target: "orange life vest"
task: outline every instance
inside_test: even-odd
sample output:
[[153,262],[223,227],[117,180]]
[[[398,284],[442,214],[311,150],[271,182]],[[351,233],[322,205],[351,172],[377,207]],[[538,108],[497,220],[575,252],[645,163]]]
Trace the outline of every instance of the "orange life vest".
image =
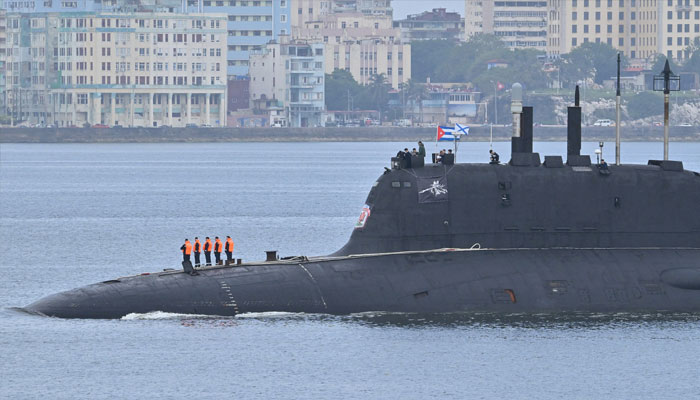
[[201,245],[199,241],[200,240],[195,240],[194,248],[194,252],[197,253],[201,252]]
[[192,246],[190,242],[188,241],[186,241],[184,245],[185,248],[183,250],[184,254],[189,255],[191,254],[192,250]]
[[221,242],[218,238],[215,242],[214,251],[219,253],[221,252],[223,247]]
[[226,251],[233,252],[234,248],[234,243],[231,238],[228,238],[226,242]]
[[204,246],[204,251],[206,252],[210,252],[212,249],[212,244],[210,240],[206,240]]

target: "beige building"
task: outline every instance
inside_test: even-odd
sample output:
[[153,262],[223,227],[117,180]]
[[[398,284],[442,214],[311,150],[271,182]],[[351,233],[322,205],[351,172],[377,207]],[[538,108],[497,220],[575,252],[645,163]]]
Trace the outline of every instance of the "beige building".
[[187,124],[224,125],[226,118],[226,15],[210,14],[130,13],[28,13],[24,14],[8,14],[7,87],[12,114],[35,123],[54,124],[58,126],[76,126],[99,124],[129,126],[183,126]]
[[700,0],[549,0],[548,18],[549,17],[547,52],[550,57],[557,57],[568,52],[585,42],[599,42],[606,43],[621,51],[630,59],[650,59],[659,53],[680,61],[689,57],[687,49],[694,39],[700,36]]
[[465,13],[464,20],[465,38],[469,39],[473,35],[482,33],[496,35],[504,41],[509,48],[531,48],[545,51],[547,44],[547,0],[511,0],[507,1],[485,0],[465,0]]
[[406,82],[411,76],[411,49],[410,44],[401,42],[401,32],[399,28],[394,28],[392,19],[385,15],[374,15],[357,12],[345,12],[324,15],[317,21],[311,21],[302,26],[293,28],[297,39],[323,42],[325,47],[325,73],[331,73],[336,69],[347,69],[360,84],[368,84],[374,74],[385,74],[388,82],[393,88],[397,89],[400,83]]

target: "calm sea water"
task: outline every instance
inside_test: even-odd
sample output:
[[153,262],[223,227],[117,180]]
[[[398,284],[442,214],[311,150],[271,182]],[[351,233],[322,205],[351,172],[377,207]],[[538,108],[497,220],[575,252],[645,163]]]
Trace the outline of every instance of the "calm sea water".
[[[700,392],[700,315],[396,315],[368,314],[339,317],[316,315],[264,314],[227,319],[161,314],[133,315],[121,320],[86,321],[52,319],[26,315],[13,310],[45,295],[110,278],[178,266],[183,238],[230,235],[235,239],[237,258],[263,260],[265,250],[278,250],[283,255],[322,255],[340,248],[348,238],[370,186],[398,149],[414,143],[238,143],[226,144],[0,144],[0,354],[0,398],[344,398],[562,398],[660,398],[697,397]],[[662,157],[662,143],[623,143],[623,163],[641,163]],[[671,143],[671,158],[683,160],[687,169],[700,170],[700,143]],[[488,143],[463,143],[458,151],[460,162],[486,162]],[[565,154],[566,143],[535,143],[540,154]],[[510,144],[496,142],[495,149],[507,161]],[[592,155],[598,143],[584,143],[584,152]],[[605,147],[606,159],[613,160],[614,143]]]

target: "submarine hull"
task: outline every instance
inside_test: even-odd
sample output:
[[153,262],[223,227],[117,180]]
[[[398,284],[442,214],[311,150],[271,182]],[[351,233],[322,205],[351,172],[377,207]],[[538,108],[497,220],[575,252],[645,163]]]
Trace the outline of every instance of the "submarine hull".
[[602,312],[633,311],[700,311],[700,249],[670,248],[643,249],[448,249],[310,259],[298,262],[274,262],[249,265],[204,268],[195,276],[173,271],[115,279],[46,297],[26,307],[27,311],[61,318],[119,318],[131,313],[163,312],[228,316],[246,313],[275,311],[338,314],[345,314],[372,311],[401,312],[525,312],[581,311]]

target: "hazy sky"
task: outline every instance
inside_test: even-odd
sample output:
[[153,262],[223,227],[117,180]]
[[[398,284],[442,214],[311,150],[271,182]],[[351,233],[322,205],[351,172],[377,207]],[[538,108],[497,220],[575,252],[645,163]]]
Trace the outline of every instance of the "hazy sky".
[[404,19],[407,14],[418,14],[424,11],[429,11],[435,8],[445,8],[449,11],[458,12],[463,18],[465,1],[463,0],[438,0],[434,1],[416,0],[392,0],[391,4],[394,11],[394,20]]

